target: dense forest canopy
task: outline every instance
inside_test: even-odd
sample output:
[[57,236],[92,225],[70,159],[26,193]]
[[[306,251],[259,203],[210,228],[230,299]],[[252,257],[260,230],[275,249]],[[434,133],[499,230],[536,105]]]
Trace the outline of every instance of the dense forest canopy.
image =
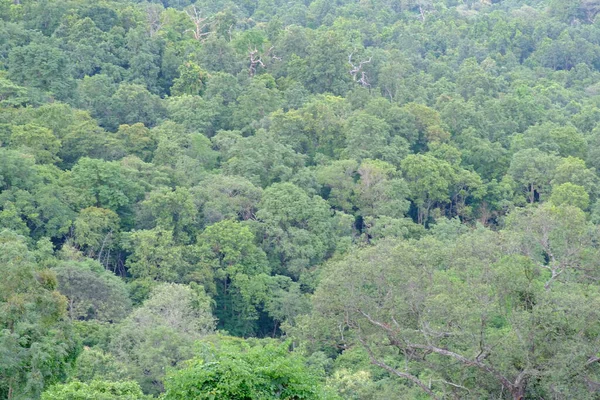
[[259,399],[600,399],[600,19],[599,0],[88,0],[0,0],[0,399]]

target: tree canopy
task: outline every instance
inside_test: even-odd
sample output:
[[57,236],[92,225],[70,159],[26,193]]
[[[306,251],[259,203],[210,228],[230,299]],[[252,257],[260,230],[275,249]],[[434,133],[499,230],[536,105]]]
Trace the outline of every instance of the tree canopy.
[[596,0],[239,0],[0,0],[0,276],[0,399],[50,399],[211,398],[228,399],[592,399],[600,396],[598,261],[600,212],[600,1]]

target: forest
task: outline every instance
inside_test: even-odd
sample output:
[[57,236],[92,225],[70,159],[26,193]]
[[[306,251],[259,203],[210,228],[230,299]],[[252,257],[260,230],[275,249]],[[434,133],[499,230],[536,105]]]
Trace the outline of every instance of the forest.
[[600,16],[599,0],[0,0],[0,400],[183,400],[600,399]]

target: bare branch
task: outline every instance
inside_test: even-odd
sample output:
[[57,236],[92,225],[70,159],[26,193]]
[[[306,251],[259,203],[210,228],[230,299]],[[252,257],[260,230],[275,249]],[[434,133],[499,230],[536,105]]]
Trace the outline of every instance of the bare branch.
[[154,37],[160,30],[162,26],[161,16],[162,12],[162,9],[160,5],[153,5],[149,4],[146,8],[146,11],[150,37]]
[[202,17],[201,12],[197,9],[195,5],[193,5],[185,11],[195,27],[193,30],[188,30],[185,32],[192,32],[194,37],[198,41],[204,41],[207,36],[213,33],[212,31],[205,32],[205,28],[209,25],[207,17]]
[[[370,87],[370,83],[368,82],[368,78],[365,71],[363,71],[363,66],[371,62],[372,61],[372,57],[365,61],[360,61],[359,66],[355,65],[352,61],[353,53],[349,54],[349,63],[353,69],[349,72],[352,76],[354,81],[360,83],[364,87]],[[360,72],[360,79],[358,79],[358,75]]]
[[256,47],[253,49],[249,46],[249,57],[250,61],[249,70],[249,76],[252,77],[254,76],[257,70],[258,66],[263,67],[261,68],[266,68],[266,66],[262,59],[270,57],[272,59],[276,60],[281,61],[281,58],[276,56],[273,52],[275,46],[271,46],[262,56]]

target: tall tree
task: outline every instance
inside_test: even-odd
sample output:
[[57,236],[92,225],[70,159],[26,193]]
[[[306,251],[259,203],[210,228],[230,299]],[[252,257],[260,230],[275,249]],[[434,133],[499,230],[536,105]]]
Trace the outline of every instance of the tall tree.
[[55,274],[49,270],[37,265],[34,254],[28,250],[23,237],[5,230],[0,233],[0,271],[4,278],[0,284],[0,360],[0,395],[8,400],[30,398],[37,398],[44,389],[54,383],[66,378],[71,365],[79,351],[77,343],[71,327],[66,318],[67,299],[57,291],[57,282]]

